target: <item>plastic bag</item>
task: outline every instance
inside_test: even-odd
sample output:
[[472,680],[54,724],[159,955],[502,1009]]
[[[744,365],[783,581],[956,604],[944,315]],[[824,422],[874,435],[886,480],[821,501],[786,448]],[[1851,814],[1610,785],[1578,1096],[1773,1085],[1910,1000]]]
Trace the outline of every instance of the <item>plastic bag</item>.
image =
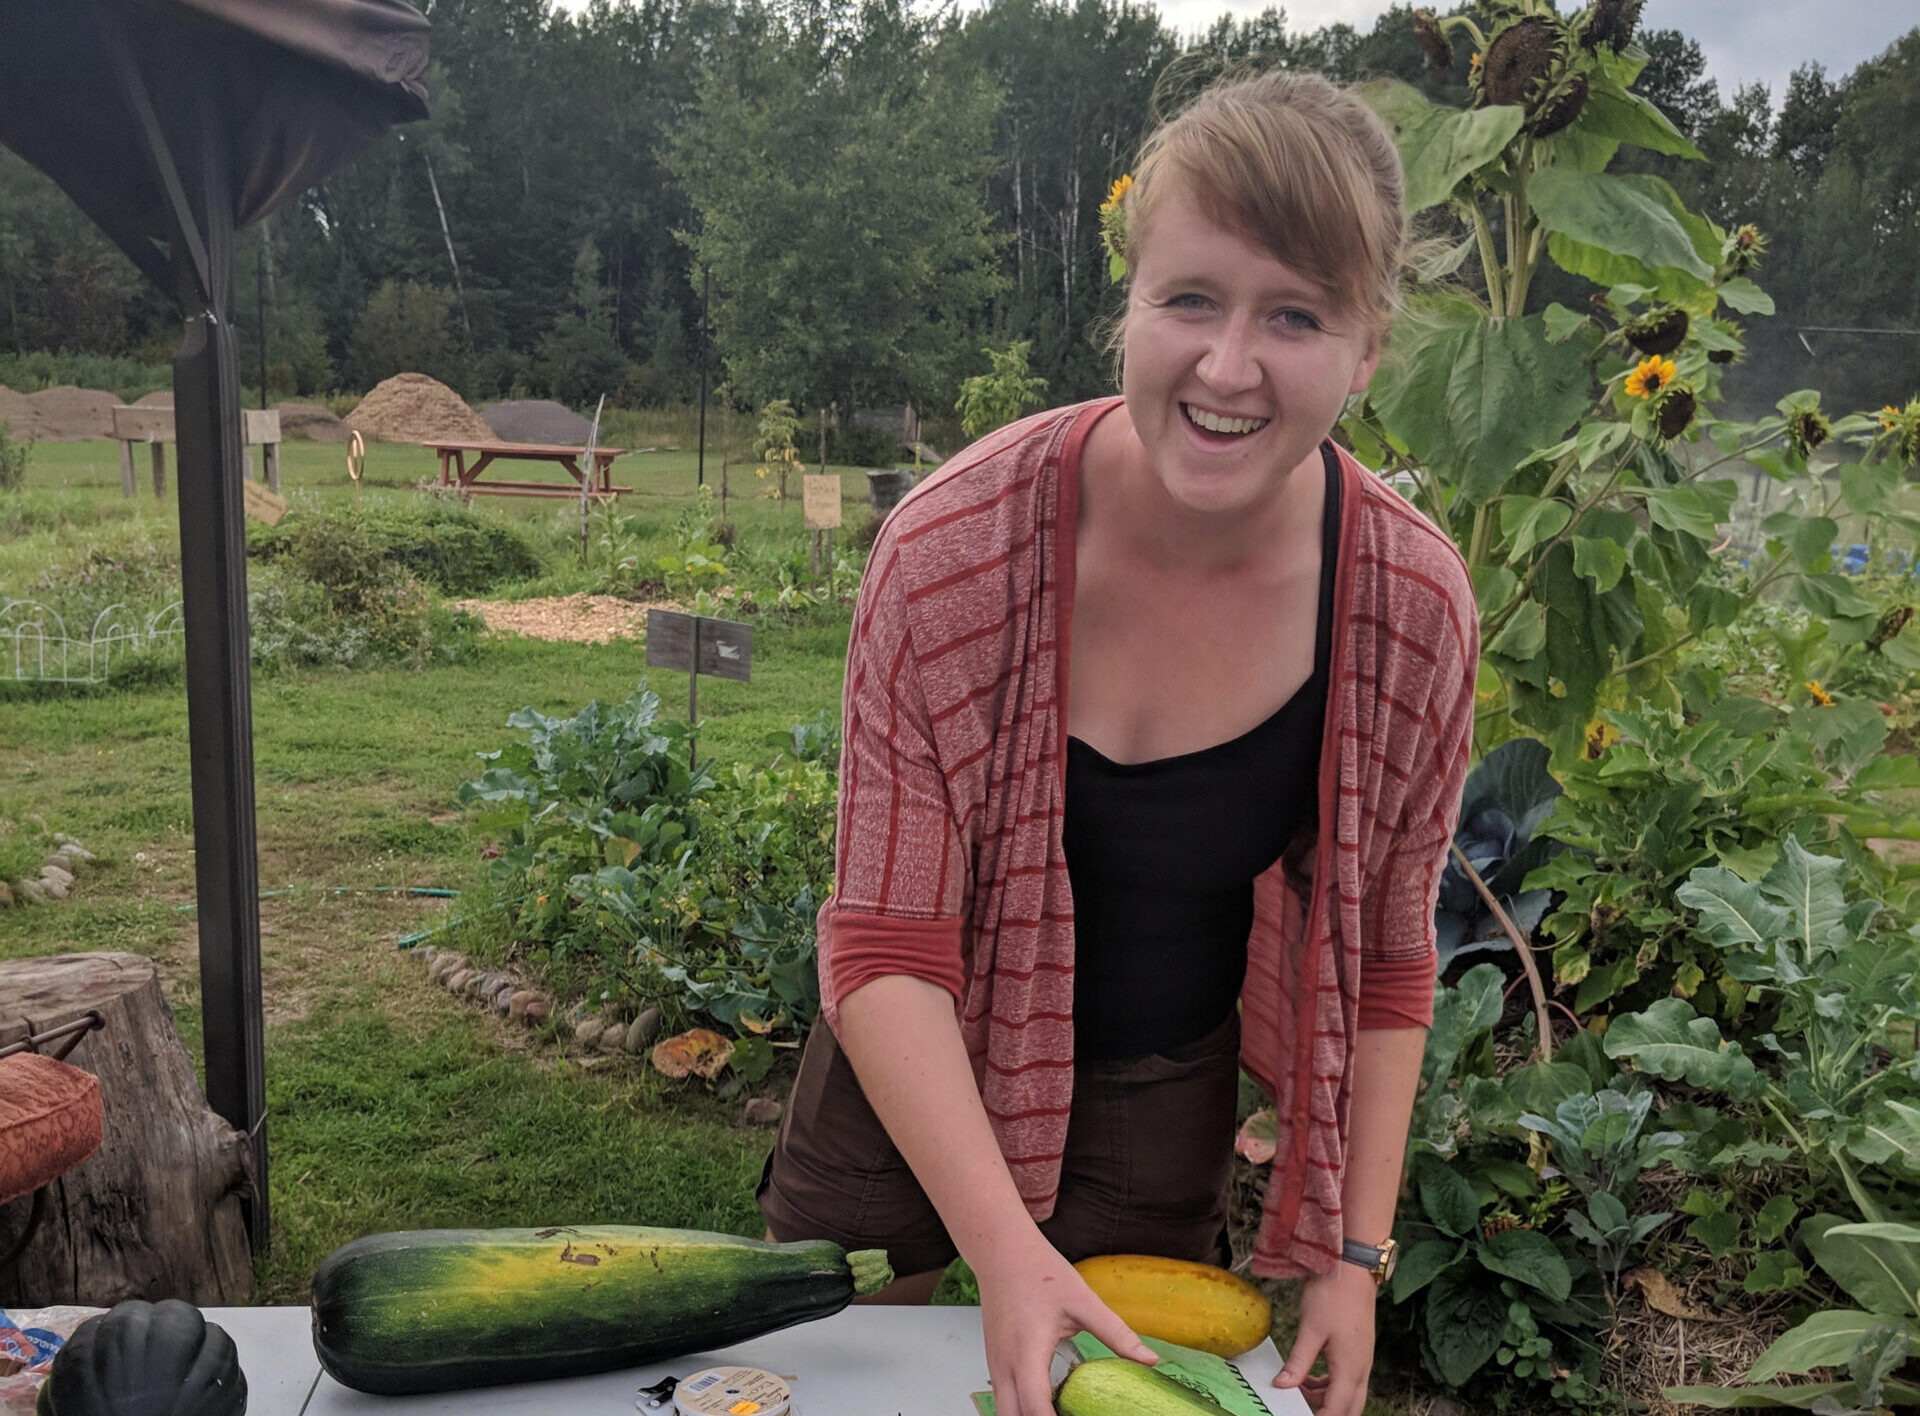
[[39,1392],[56,1353],[82,1322],[107,1310],[98,1307],[58,1306],[34,1310],[0,1309],[0,1416],[32,1416]]

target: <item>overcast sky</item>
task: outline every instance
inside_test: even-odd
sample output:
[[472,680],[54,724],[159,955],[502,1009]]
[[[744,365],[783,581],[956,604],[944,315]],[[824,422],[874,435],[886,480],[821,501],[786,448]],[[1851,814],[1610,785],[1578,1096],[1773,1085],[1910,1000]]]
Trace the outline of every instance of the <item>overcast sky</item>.
[[[1756,81],[1767,83],[1777,106],[1792,70],[1810,59],[1824,64],[1831,78],[1848,73],[1861,61],[1883,51],[1895,38],[1920,24],[1920,0],[1649,0],[1641,16],[1644,26],[1679,29],[1701,43],[1710,76],[1717,80],[1724,101],[1740,83]],[[1379,0],[1158,0],[1158,8],[1170,24],[1183,32],[1207,26],[1219,13],[1257,14],[1270,3],[1283,3],[1292,31],[1309,30],[1340,20],[1366,31],[1389,5]],[[1434,8],[1444,11],[1452,7],[1442,0]]]
[[[1642,23],[1659,28],[1677,28],[1701,42],[1710,76],[1718,81],[1723,100],[1729,100],[1739,84],[1756,80],[1768,85],[1777,108],[1791,70],[1810,60],[1822,63],[1834,79],[1852,70],[1859,62],[1883,51],[1895,38],[1920,24],[1920,0],[1648,0]],[[1183,33],[1206,28],[1219,14],[1254,15],[1280,2],[1294,31],[1309,30],[1340,20],[1365,31],[1389,5],[1385,0],[1152,0],[1170,25]],[[567,9],[583,8],[584,0],[557,0]],[[1437,0],[1436,9],[1451,9],[1446,0]]]

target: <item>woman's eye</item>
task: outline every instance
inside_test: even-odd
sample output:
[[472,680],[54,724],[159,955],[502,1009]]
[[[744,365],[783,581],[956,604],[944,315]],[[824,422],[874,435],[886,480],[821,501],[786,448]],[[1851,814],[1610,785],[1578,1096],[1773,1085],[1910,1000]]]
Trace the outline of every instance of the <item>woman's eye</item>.
[[1172,307],[1183,309],[1197,309],[1204,308],[1207,302],[1205,297],[1196,293],[1189,292],[1176,295],[1168,302]]
[[1284,328],[1295,332],[1319,331],[1322,327],[1318,319],[1309,312],[1297,309],[1287,309],[1281,311],[1277,317]]

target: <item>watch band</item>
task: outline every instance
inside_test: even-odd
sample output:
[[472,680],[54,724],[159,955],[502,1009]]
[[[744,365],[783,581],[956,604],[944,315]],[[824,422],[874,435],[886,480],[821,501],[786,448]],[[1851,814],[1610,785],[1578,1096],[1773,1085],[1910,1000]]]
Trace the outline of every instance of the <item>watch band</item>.
[[1344,1261],[1377,1273],[1380,1269],[1386,1256],[1386,1250],[1348,1239],[1343,1241],[1341,1257]]

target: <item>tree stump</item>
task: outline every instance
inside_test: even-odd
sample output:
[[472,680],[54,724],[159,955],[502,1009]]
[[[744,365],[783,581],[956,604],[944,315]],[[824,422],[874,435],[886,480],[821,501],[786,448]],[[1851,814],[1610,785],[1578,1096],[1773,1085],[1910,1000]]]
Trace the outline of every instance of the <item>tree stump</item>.
[[[251,1187],[251,1153],[246,1136],[208,1108],[149,959],[125,953],[95,953],[0,962],[0,1047],[96,1012],[105,1026],[86,1034],[65,1060],[100,1080],[105,1136],[99,1152],[52,1184],[45,1219],[20,1258],[0,1275],[0,1307],[78,1304],[109,1306],[126,1299],[180,1298],[208,1307],[249,1302],[253,1270],[240,1199]],[[25,1226],[31,1200],[23,1198],[0,1207],[0,1254],[6,1253]]]

